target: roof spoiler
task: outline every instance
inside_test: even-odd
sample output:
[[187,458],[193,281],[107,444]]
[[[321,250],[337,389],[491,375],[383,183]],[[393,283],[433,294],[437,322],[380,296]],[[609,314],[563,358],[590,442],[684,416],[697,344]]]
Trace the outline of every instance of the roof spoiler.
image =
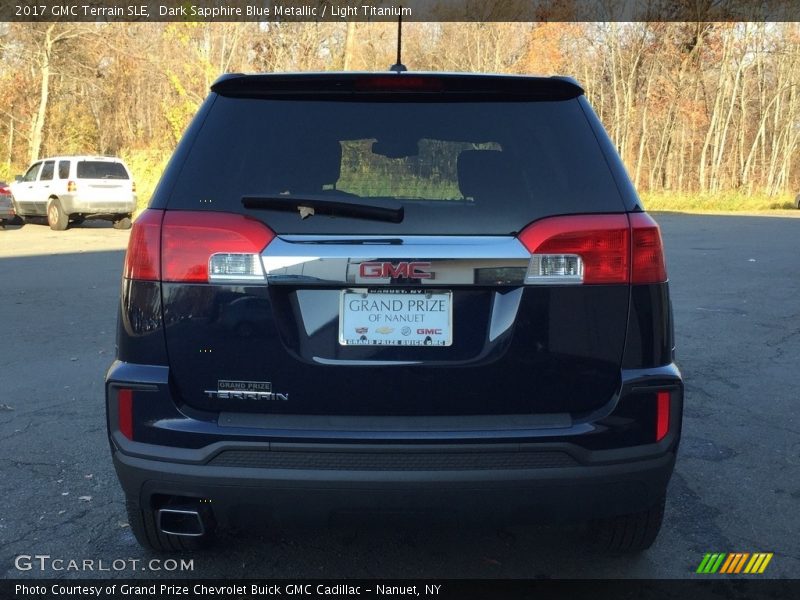
[[567,100],[582,95],[585,91],[574,79],[567,77],[544,77],[509,75],[486,75],[454,73],[395,73],[377,72],[349,73],[224,74],[211,87],[212,91],[223,96],[244,97],[265,97],[330,96],[390,94],[441,95],[468,95],[543,100]]

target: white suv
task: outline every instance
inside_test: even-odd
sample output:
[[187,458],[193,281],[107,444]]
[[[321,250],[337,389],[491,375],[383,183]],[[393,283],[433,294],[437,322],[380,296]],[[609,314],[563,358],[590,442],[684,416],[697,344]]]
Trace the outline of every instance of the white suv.
[[126,165],[120,158],[88,156],[64,156],[42,159],[32,164],[24,176],[17,176],[15,183],[11,184],[17,214],[23,218],[46,216],[52,230],[65,230],[70,223],[79,224],[87,218],[98,218],[112,221],[116,229],[127,229],[131,227],[131,216],[136,206],[135,184]]

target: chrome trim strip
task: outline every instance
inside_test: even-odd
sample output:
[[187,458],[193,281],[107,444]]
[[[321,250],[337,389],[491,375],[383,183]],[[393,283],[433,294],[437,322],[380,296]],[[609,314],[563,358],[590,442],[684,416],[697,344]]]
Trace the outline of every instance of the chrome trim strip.
[[[507,236],[331,236],[285,235],[273,240],[262,253],[262,262],[268,283],[272,285],[290,284],[307,286],[342,285],[374,287],[409,283],[419,287],[432,286],[475,285],[480,273],[496,273],[496,277],[480,281],[480,285],[523,285],[529,265],[531,255],[518,239]],[[429,279],[394,280],[390,278],[360,276],[360,263],[379,261],[387,262],[404,261],[422,261],[431,263],[430,269],[434,276]]]

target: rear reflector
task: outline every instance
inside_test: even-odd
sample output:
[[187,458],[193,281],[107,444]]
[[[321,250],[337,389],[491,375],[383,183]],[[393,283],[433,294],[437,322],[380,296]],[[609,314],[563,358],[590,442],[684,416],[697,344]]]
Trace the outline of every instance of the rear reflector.
[[259,257],[264,248],[274,239],[275,235],[268,227],[259,221],[243,215],[230,213],[179,211],[167,211],[164,217],[162,235],[162,277],[163,281],[188,282],[206,282],[218,279],[265,279]]
[[656,442],[661,440],[668,434],[670,422],[669,416],[670,410],[670,393],[667,391],[659,391],[657,394],[657,406],[656,429]]
[[133,440],[133,422],[132,389],[118,389],[118,426],[121,433],[130,440]]
[[156,281],[160,279],[160,245],[161,225],[163,214],[162,210],[147,209],[134,221],[125,259],[123,275],[128,279]]
[[605,283],[629,283],[629,227],[626,214],[614,215],[585,215],[554,217],[535,222],[524,229],[519,235],[519,239],[533,256],[526,279],[527,284],[578,283],[590,284]]

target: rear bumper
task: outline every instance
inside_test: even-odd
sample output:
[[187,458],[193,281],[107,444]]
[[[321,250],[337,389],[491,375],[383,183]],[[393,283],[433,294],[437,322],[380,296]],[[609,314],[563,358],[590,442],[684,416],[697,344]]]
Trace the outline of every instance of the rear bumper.
[[[471,518],[587,519],[641,511],[657,503],[665,491],[674,466],[675,455],[671,452],[655,458],[604,465],[582,465],[511,469],[364,471],[308,468],[281,469],[185,464],[140,458],[114,451],[114,462],[119,478],[129,500],[150,510],[158,508],[163,498],[177,497],[207,501],[217,522],[224,526],[241,524],[241,517],[248,519],[255,513],[274,518],[293,517],[323,518],[337,512],[389,511],[394,512],[432,512]],[[468,453],[499,453],[508,451],[487,447],[465,449]]]
[[[275,516],[297,513],[306,516],[375,509],[396,511],[427,510],[479,516],[588,519],[640,511],[655,505],[665,492],[674,467],[681,431],[683,384],[675,365],[623,371],[620,392],[608,405],[589,415],[571,418],[555,415],[465,417],[406,419],[360,419],[265,415],[209,416],[176,406],[169,395],[168,368],[116,362],[108,372],[107,385],[109,433],[115,468],[128,500],[146,509],[146,515],[170,497],[207,501],[218,524],[236,523],[235,516],[264,512]],[[662,388],[671,391],[669,432],[662,440],[643,444],[639,440],[642,434],[634,407]],[[119,415],[115,399],[118,388],[134,388],[133,441],[123,436],[118,427]]]
[[67,214],[83,214],[87,215],[100,214],[128,214],[133,212],[136,207],[136,197],[134,196],[125,199],[111,200],[88,200],[82,197],[78,194],[64,194],[59,197],[62,207]]

